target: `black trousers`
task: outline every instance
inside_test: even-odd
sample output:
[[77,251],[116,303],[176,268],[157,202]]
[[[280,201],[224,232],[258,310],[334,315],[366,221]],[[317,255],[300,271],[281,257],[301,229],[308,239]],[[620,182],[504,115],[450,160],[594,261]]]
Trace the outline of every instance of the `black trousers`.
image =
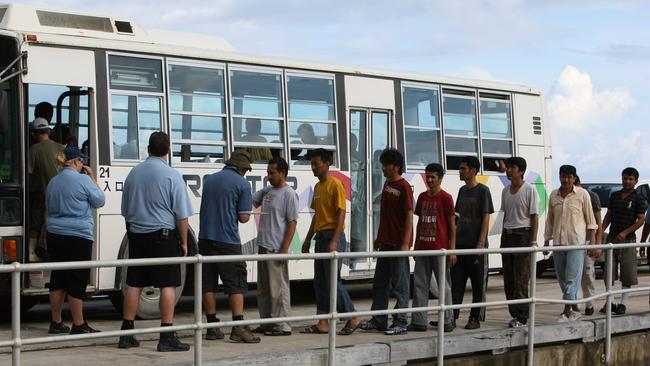
[[[528,298],[529,294],[530,268],[531,253],[502,253],[502,260],[504,289],[507,300],[522,299]],[[530,246],[532,231],[527,230],[509,233],[504,232],[501,237],[501,248],[526,247]],[[529,304],[516,304],[508,306],[510,315],[522,323],[526,325],[529,314]]]
[[[459,304],[463,303],[467,280],[469,279],[472,287],[472,303],[485,302],[485,290],[487,287],[487,255],[464,255],[462,256],[457,256],[457,262],[455,266],[451,268],[450,275],[451,275],[452,297],[453,304]],[[470,317],[483,321],[485,320],[485,307],[472,307],[470,313]],[[454,316],[457,320],[459,316],[459,310],[454,308]]]

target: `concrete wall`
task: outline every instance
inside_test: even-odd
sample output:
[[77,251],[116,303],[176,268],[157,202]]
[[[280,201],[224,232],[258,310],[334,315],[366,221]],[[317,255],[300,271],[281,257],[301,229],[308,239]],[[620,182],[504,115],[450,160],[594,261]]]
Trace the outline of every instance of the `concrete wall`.
[[[605,347],[605,339],[594,342],[584,343],[569,343],[535,348],[534,366],[602,366],[601,357],[604,353]],[[612,337],[612,356],[610,365],[621,366],[650,366],[650,331],[647,332],[639,332]],[[477,355],[455,358],[446,358],[444,364],[448,366],[517,366],[526,364],[526,349],[520,349],[497,355]],[[435,365],[435,359],[427,362],[408,363],[418,365]]]

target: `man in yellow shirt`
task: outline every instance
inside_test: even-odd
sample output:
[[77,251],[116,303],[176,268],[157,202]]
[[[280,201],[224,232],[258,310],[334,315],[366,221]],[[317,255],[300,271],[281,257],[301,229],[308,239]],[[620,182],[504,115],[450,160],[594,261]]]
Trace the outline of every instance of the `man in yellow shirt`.
[[[329,168],[332,163],[332,152],[322,149],[317,149],[310,152],[311,167],[314,174],[320,181],[315,185],[311,207],[314,211],[311,225],[302,247],[302,253],[309,253],[313,236],[315,235],[316,241],[315,252],[320,253],[336,251],[341,252],[346,252],[346,242],[344,228],[346,204],[345,195],[345,188],[341,182],[329,174]],[[326,314],[330,312],[330,260],[314,260],[314,285],[317,307],[317,314]],[[340,279],[341,260],[338,264],[337,299],[337,311],[341,313],[354,312],[355,308],[347,290]],[[303,329],[300,333],[326,333],[330,330],[328,320],[319,320],[318,323]],[[352,317],[338,334],[343,335],[352,334],[357,328],[362,320],[358,317]]]

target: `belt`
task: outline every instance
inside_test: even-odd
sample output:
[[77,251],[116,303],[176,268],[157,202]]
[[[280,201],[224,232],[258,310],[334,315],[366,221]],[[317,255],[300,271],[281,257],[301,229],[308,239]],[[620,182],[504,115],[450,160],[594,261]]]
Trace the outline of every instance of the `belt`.
[[525,227],[523,228],[514,228],[512,229],[504,228],[503,231],[505,234],[510,234],[523,232],[527,232],[532,230],[532,228],[530,227]]

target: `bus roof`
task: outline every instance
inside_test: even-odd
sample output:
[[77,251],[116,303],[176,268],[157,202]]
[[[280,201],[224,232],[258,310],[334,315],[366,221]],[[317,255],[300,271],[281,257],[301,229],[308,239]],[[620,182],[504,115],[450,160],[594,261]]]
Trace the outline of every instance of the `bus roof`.
[[55,10],[20,4],[0,5],[0,28],[22,34],[36,35],[39,44],[61,45],[143,53],[211,60],[293,68],[307,70],[337,72],[350,74],[400,79],[421,82],[429,82],[452,86],[459,86],[542,95],[541,91],[526,85],[464,79],[405,72],[399,72],[380,69],[318,63],[237,53],[232,45],[221,37],[200,34],[152,29],[145,29],[126,18],[70,11]]

